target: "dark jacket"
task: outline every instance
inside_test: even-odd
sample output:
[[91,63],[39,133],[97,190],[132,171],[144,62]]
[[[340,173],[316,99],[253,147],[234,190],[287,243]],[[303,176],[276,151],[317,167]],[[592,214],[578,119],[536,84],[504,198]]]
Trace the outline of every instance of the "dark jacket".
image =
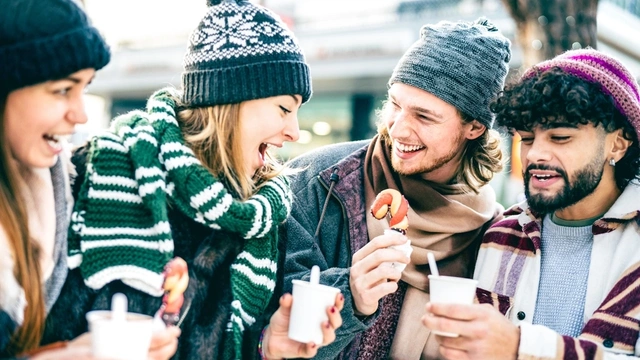
[[[344,349],[347,358],[354,358],[357,350],[357,337],[371,325],[381,311],[381,307],[371,316],[364,319],[355,316],[349,282],[349,277],[352,255],[369,241],[365,219],[366,213],[363,188],[364,179],[363,164],[369,141],[359,141],[328,146],[299,157],[293,162],[292,167],[305,169],[293,178],[292,187],[294,198],[291,216],[286,223],[287,255],[285,266],[285,291],[291,291],[291,280],[298,279],[309,280],[312,265],[318,265],[321,270],[320,282],[340,289],[345,298],[345,305],[342,313],[343,325],[336,332],[336,339],[334,343],[320,349],[316,358],[321,359],[333,359]],[[338,177],[331,194],[317,240],[314,236],[331,182],[334,168]]]
[[[185,294],[185,301],[182,309],[188,311],[181,326],[182,332],[174,359],[215,359],[221,355],[227,322],[231,313],[231,305],[230,266],[243,247],[243,239],[232,234],[210,229],[188,218],[176,209],[172,207],[169,211],[169,221],[174,241],[174,255],[182,258],[188,263],[190,282]],[[129,298],[129,311],[151,315],[154,315],[161,305],[161,298],[152,296],[127,286],[117,279],[98,290],[89,289],[84,283],[79,268],[70,271],[61,294],[48,317],[43,344],[47,344],[55,341],[72,339],[88,330],[85,314],[92,310],[109,309],[112,295],[119,292],[124,293]],[[282,290],[282,271],[279,271],[275,293],[265,314],[250,328],[245,330],[245,338],[243,352],[243,359],[258,358],[257,347],[260,334],[272,314],[278,307],[278,295]],[[84,177],[87,148],[81,148],[75,152],[72,160],[78,173],[73,190],[75,196]],[[283,269],[284,255],[283,243],[280,250],[279,269]]]

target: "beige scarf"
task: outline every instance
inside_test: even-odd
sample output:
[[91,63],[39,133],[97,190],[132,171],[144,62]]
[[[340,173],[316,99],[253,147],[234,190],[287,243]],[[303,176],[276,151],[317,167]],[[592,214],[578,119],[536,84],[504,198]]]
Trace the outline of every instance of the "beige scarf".
[[[406,235],[411,241],[412,248],[411,261],[402,274],[402,280],[409,285],[404,300],[391,351],[390,358],[416,359],[425,358],[423,352],[430,332],[419,321],[424,312],[424,305],[428,300],[429,285],[427,276],[429,275],[427,251],[434,252],[441,275],[472,277],[480,238],[487,223],[500,214],[503,208],[497,203],[493,189],[489,186],[483,187],[477,195],[462,184],[442,185],[429,182],[418,176],[401,176],[391,168],[390,147],[378,136],[373,141],[366,154],[365,169],[365,198],[367,206],[373,203],[376,194],[387,188],[398,189],[408,200],[410,207],[408,214],[409,227]],[[380,235],[389,227],[386,220],[378,221],[369,213],[366,220],[370,240]]]

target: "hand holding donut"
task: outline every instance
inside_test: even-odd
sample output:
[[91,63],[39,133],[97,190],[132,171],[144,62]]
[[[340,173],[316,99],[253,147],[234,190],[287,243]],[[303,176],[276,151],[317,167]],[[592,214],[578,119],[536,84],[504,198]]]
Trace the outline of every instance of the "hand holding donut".
[[376,237],[353,255],[350,273],[350,287],[354,304],[354,310],[357,315],[366,316],[373,314],[377,310],[379,300],[384,296],[397,290],[397,282],[401,276],[403,266],[390,266],[386,263],[405,265],[409,263],[409,257],[404,253],[392,248],[396,246],[408,245],[408,241],[404,235],[408,226],[408,221],[406,217],[408,210],[408,202],[396,189],[386,189],[377,196],[371,208],[372,215],[379,220],[391,215],[389,225],[394,231],[388,231],[384,234]]

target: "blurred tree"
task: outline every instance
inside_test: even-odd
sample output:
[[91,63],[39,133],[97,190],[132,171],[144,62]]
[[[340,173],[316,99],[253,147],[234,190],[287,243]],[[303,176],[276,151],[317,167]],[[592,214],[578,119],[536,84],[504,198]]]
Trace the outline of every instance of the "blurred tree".
[[596,36],[597,22],[596,18],[598,4],[598,0],[502,0],[516,23],[517,31],[517,41],[523,50],[523,66],[527,68],[539,62],[553,57],[569,49],[583,48],[589,46],[596,48],[597,42]]

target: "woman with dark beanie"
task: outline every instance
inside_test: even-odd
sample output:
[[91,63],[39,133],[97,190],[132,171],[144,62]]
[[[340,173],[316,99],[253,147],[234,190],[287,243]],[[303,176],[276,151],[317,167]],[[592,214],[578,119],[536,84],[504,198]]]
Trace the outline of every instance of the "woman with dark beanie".
[[73,158],[78,174],[74,184],[75,203],[69,238],[69,277],[50,317],[46,341],[70,339],[87,330],[84,314],[91,310],[108,308],[113,293],[121,292],[127,295],[131,311],[153,315],[162,305],[163,268],[175,255],[187,261],[190,280],[181,311],[173,319],[182,330],[176,355],[180,359],[229,359],[313,357],[318,347],[334,341],[336,328],[341,324],[342,297],[338,294],[334,306],[327,308],[328,320],[322,326],[324,337],[322,344],[296,342],[287,338],[291,295],[278,296],[282,286],[284,252],[278,240],[278,229],[289,213],[293,198],[286,175],[292,172],[270,155],[269,148],[299,139],[297,111],[311,96],[311,81],[308,66],[294,36],[274,13],[247,1],[208,1],[209,8],[189,40],[182,78],[182,89],[164,88],[150,96],[145,110],[132,112],[116,118],[108,131],[93,138]]
[[[4,0],[0,14],[0,358],[19,356],[43,359],[64,359],[90,356],[86,340],[72,342],[57,350],[40,348],[46,320],[51,308],[58,298],[68,273],[67,258],[67,233],[73,202],[69,186],[70,156],[65,137],[73,133],[75,125],[87,122],[83,101],[84,90],[93,78],[95,73],[109,62],[110,55],[108,47],[96,29],[89,22],[85,13],[71,0]],[[178,330],[166,330],[155,337],[153,345],[160,348],[156,358],[167,358],[175,352]]]

